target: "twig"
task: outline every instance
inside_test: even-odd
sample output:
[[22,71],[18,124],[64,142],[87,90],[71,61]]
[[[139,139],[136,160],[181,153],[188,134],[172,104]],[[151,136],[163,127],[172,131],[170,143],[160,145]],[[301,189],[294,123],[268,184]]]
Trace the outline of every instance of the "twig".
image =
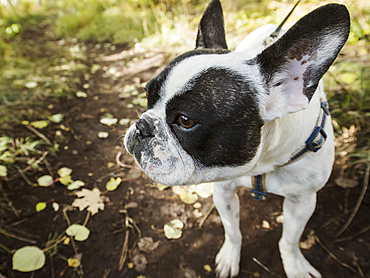
[[87,214],[84,222],[83,225],[84,226],[86,227],[88,221],[91,214],[89,210]]
[[8,198],[6,193],[4,192],[1,181],[0,182],[0,190],[5,200],[16,216],[18,219],[20,216],[20,215],[18,211],[14,206],[11,200]]
[[48,151],[45,151],[41,157],[36,161],[21,171],[25,172],[31,169],[36,165],[38,165],[40,163],[44,160],[48,153]]
[[322,243],[318,237],[314,234],[315,239],[318,244],[327,252],[330,256],[331,257],[337,262],[341,265],[349,269],[355,273],[356,273],[356,270],[355,270],[347,264],[340,261],[326,246]]
[[116,156],[116,163],[120,166],[124,168],[139,169],[139,167],[135,165],[131,165],[125,164],[120,161],[120,156],[121,158],[122,153],[123,152],[119,151]]
[[350,240],[368,231],[369,229],[370,231],[370,225],[369,225],[364,228],[360,230],[352,235],[347,237],[337,239],[332,242],[335,243],[336,243],[345,241]]
[[266,271],[272,275],[275,276],[277,275],[268,268],[268,267],[263,264],[258,260],[256,259],[258,258],[253,257],[252,260],[260,266]]
[[126,232],[125,238],[123,246],[120,257],[119,262],[119,271],[121,271],[127,258],[128,247],[129,237],[129,229],[127,229]]
[[366,173],[362,190],[355,206],[350,216],[347,221],[341,229],[337,232],[336,237],[340,236],[348,227],[354,218],[359,209],[359,208],[361,205],[366,192],[368,188],[369,181],[370,167],[370,163],[369,163],[366,170]]
[[53,145],[49,139],[44,135],[31,126],[27,125],[26,127],[36,134],[37,135],[42,139],[48,144],[52,146]]
[[206,220],[209,216],[215,207],[216,206],[212,203],[211,207],[210,207],[206,213],[200,221],[199,224],[199,228],[203,228],[202,227]]

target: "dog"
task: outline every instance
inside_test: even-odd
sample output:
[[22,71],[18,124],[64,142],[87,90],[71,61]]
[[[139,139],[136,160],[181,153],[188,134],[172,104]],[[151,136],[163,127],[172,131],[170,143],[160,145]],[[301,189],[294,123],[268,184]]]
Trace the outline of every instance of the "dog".
[[307,222],[313,213],[316,205],[316,192],[324,186],[330,176],[334,159],[334,136],[329,112],[321,78],[336,58],[348,38],[350,26],[350,20],[347,8],[339,4],[329,4],[318,8],[302,18],[287,31],[277,30],[275,36],[269,37],[277,26],[273,25],[263,26],[253,32],[233,51],[228,50],[225,35],[222,6],[219,0],[211,0],[200,21],[196,41],[196,48],[177,57],[156,77],[147,83],[148,103],[147,110],[127,131],[124,141],[128,153],[132,154],[145,174],[155,181],[167,185],[188,185],[214,181],[214,202],[222,221],[225,232],[225,240],[215,259],[217,278],[233,277],[238,276],[242,238],[239,228],[239,202],[236,190],[239,185],[251,188],[256,199],[265,199],[267,192],[285,197],[283,207],[284,222],[282,236],[279,242],[279,248],[285,272],[288,278],[321,277],[320,273],[304,258],[299,247],[299,241]]

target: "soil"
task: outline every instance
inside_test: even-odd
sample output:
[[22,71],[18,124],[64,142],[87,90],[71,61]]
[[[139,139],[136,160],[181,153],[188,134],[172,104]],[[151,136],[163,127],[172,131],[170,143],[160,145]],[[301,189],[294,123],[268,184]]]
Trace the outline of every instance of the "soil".
[[[87,98],[77,98],[70,101],[57,102],[50,100],[54,107],[49,112],[53,114],[62,113],[66,115],[63,124],[65,128],[61,129],[57,123],[39,131],[52,141],[59,141],[60,151],[54,156],[47,154],[48,167],[41,163],[39,170],[28,173],[28,178],[34,182],[42,175],[50,173],[56,178],[58,169],[65,166],[73,169],[72,178],[83,180],[88,189],[98,188],[109,200],[104,209],[89,217],[86,227],[92,232],[86,241],[75,242],[77,251],[82,254],[82,265],[78,268],[67,267],[66,259],[75,256],[72,246],[61,244],[47,253],[45,266],[31,274],[12,270],[12,255],[0,248],[0,277],[113,277],[182,278],[215,277],[214,258],[224,239],[223,230],[218,212],[214,208],[200,229],[199,224],[203,217],[212,207],[212,198],[200,199],[202,207],[196,210],[193,205],[184,204],[170,188],[161,191],[136,168],[122,167],[116,163],[117,154],[121,151],[120,162],[134,166],[133,158],[122,149],[122,138],[128,126],[118,125],[111,127],[100,124],[99,120],[107,112],[118,118],[130,118],[132,123],[146,109],[137,105],[132,108],[127,108],[134,97],[122,99],[118,96],[125,85],[137,82],[146,82],[156,75],[167,62],[168,53],[154,52],[143,54],[117,47],[114,52],[102,49],[97,50],[92,43],[88,48],[88,65],[99,64],[101,68],[90,78]],[[335,234],[344,225],[355,205],[362,189],[362,181],[354,189],[344,189],[335,185],[333,179],[319,192],[316,211],[309,222],[302,238],[303,242],[310,243],[302,253],[326,278],[370,277],[370,230],[362,231],[369,225],[370,193],[366,193],[359,210],[347,230],[338,239]],[[0,212],[0,225],[9,235],[0,233],[0,242],[13,251],[27,245],[35,245],[45,249],[48,241],[63,233],[68,226],[63,209],[72,223],[84,224],[88,212],[69,207],[76,197],[65,186],[58,182],[47,188],[29,186],[20,175],[13,173],[6,179],[0,180],[2,188]],[[258,202],[252,198],[248,189],[240,188],[239,193],[241,208],[241,226],[243,240],[240,277],[285,277],[277,246],[282,227],[276,219],[282,212],[282,198],[270,194],[266,201]],[[163,225],[177,217],[185,223],[182,238],[169,240],[164,236]],[[138,250],[136,242],[141,237],[150,237],[159,244],[156,249],[147,253]],[[12,136],[37,138],[34,133],[23,126],[15,126],[13,130],[1,132]],[[115,191],[107,192],[105,186],[110,177],[120,177],[124,180]],[[58,203],[61,208],[55,212],[50,202],[45,210],[36,213],[35,204],[51,200]],[[129,237],[127,258],[123,268],[119,271],[119,261],[127,234]],[[97,135],[102,131],[110,133],[108,138],[100,139]],[[93,53],[106,55],[104,59],[95,59]],[[270,228],[262,227],[263,221],[268,221]],[[115,72],[122,74],[118,79],[112,78]],[[56,137],[56,130],[62,131],[62,137]],[[205,270],[204,265],[211,265],[212,271]],[[309,241],[313,234],[317,240]],[[8,204],[8,200],[12,202],[13,210]]]

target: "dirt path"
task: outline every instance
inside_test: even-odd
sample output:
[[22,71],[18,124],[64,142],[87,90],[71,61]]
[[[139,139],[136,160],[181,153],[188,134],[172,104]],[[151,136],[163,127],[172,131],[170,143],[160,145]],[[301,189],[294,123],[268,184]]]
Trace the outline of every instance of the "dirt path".
[[[32,275],[11,270],[11,255],[0,249],[0,261],[3,262],[0,277],[137,277],[141,275],[148,278],[182,278],[215,277],[214,272],[205,271],[204,266],[209,264],[214,271],[214,258],[223,241],[223,230],[218,213],[214,209],[200,229],[199,224],[212,205],[211,198],[198,200],[203,205],[196,210],[193,205],[184,204],[171,189],[160,191],[135,168],[120,167],[116,162],[117,153],[124,152],[119,158],[122,163],[133,165],[133,159],[121,149],[122,142],[120,136],[124,135],[125,129],[146,109],[138,105],[131,105],[137,95],[121,98],[126,86],[146,82],[162,69],[168,55],[158,52],[143,54],[127,51],[105,51],[89,44],[88,49],[89,56],[88,65],[96,70],[88,82],[87,98],[78,98],[70,102],[55,105],[53,113],[66,113],[60,146],[61,150],[55,158],[50,158],[50,169],[55,176],[58,169],[65,166],[73,169],[72,178],[85,181],[87,189],[98,188],[109,200],[105,205],[105,209],[90,217],[86,225],[91,232],[87,241],[75,243],[78,253],[82,253],[82,265],[79,273],[72,268],[66,269],[66,259],[74,256],[73,247],[60,244],[48,254],[45,266]],[[370,193],[368,192],[353,222],[340,238],[350,237],[337,243],[335,234],[344,224],[355,204],[361,190],[361,185],[354,189],[341,189],[330,182],[319,194],[316,212],[310,221],[302,239],[308,248],[302,252],[316,268],[326,277],[344,278],[353,277],[370,277],[370,231],[354,236],[369,224]],[[4,204],[1,225],[16,238],[0,234],[0,242],[14,250],[26,245],[36,245],[44,249],[49,239],[63,233],[68,225],[62,210],[72,204],[76,197],[58,182],[48,188],[32,187],[20,178],[2,182],[3,190],[19,213],[19,218]],[[240,277],[285,277],[278,252],[277,245],[281,232],[281,226],[276,219],[281,214],[282,198],[271,195],[263,202],[257,202],[250,195],[247,189],[240,189],[243,244]],[[168,240],[163,233],[163,225],[176,218],[181,219],[185,224],[182,237],[177,240]],[[160,244],[153,250],[147,253],[132,248],[140,237],[149,237]],[[119,119],[131,119],[129,123],[111,127],[98,123],[108,113]],[[87,213],[74,208],[66,211],[71,223],[84,223]],[[34,209],[36,203],[53,199],[61,206],[57,212],[50,206],[38,213]],[[124,181],[114,192],[106,192],[105,184],[112,177],[121,177]],[[119,271],[119,261],[127,234],[129,238],[127,258],[123,268]],[[55,138],[56,127],[49,127],[45,135],[49,138]],[[108,138],[102,139],[98,137],[98,132],[109,132]],[[105,54],[104,58],[94,59],[93,54]],[[138,88],[138,94],[143,93],[143,88]],[[37,173],[32,180],[42,175]],[[33,135],[28,130],[24,134]],[[262,225],[268,221],[269,227]]]

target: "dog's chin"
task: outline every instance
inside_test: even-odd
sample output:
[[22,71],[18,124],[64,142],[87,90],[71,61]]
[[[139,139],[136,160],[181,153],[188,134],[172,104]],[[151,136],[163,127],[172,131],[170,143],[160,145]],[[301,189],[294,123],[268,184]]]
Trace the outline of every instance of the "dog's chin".
[[169,145],[165,146],[161,144],[158,144],[148,151],[136,152],[135,156],[139,165],[145,174],[154,181],[168,186],[175,185],[184,185],[188,184],[195,170],[195,165],[194,161],[183,149]]

